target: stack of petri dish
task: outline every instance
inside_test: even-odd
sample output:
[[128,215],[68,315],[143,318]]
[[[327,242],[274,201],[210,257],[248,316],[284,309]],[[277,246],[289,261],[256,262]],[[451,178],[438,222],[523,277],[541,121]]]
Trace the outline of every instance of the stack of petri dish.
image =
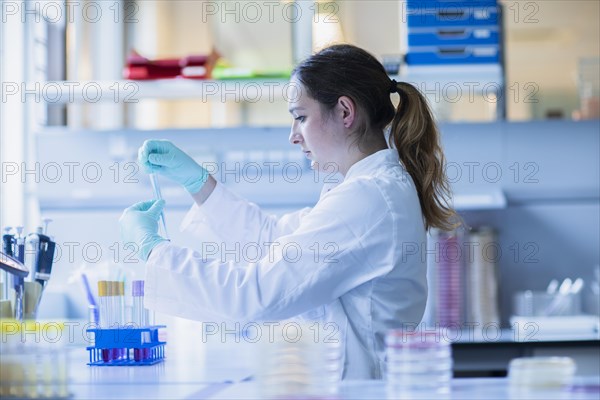
[[569,357],[524,357],[511,360],[508,372],[509,385],[511,392],[523,392],[563,388],[571,385],[576,371],[576,365],[573,359]]
[[437,301],[437,321],[440,327],[446,327],[456,329],[460,329],[463,322],[463,309],[464,305],[463,298],[464,289],[463,280],[463,270],[460,240],[456,232],[444,233],[440,232],[437,237],[438,244],[437,248],[438,252],[437,279],[438,286]]
[[71,397],[68,386],[68,349],[65,345],[68,341],[68,335],[64,334],[64,324],[56,322],[21,321],[5,319],[0,321],[0,333],[2,337],[2,345],[0,345],[0,398],[11,398],[28,399],[41,398],[66,399]]
[[322,340],[314,340],[314,336],[305,334],[298,338],[280,337],[274,341],[261,343],[261,351],[262,355],[257,376],[261,394],[261,398],[274,399],[307,398],[316,399],[335,398],[338,393],[342,372],[342,344],[337,340],[328,341]]
[[451,345],[443,336],[432,332],[409,332],[402,330],[390,330],[386,336],[386,374],[388,397],[392,398],[405,397],[416,392],[422,394],[427,393],[431,395],[449,393],[451,388],[452,372],[453,363]]

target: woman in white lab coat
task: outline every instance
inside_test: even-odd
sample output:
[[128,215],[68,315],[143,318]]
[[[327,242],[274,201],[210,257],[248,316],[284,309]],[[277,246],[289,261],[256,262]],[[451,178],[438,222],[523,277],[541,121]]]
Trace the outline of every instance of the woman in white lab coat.
[[[391,328],[414,327],[421,322],[427,296],[426,269],[426,230],[433,227],[450,230],[455,213],[445,201],[449,194],[437,129],[424,97],[410,84],[390,80],[382,65],[366,51],[351,45],[334,45],[308,58],[293,71],[291,81],[301,92],[288,103],[293,120],[289,140],[311,160],[312,167],[329,170],[333,164],[345,178],[339,185],[323,193],[315,206],[276,218],[262,212],[258,206],[238,197],[216,181],[190,157],[168,141],[149,140],[139,149],[139,162],[147,172],[161,174],[183,185],[196,202],[182,224],[185,231],[197,236],[198,244],[194,249],[177,246],[159,236],[157,222],[164,203],[160,201],[143,202],[126,209],[120,220],[123,242],[135,242],[146,265],[146,306],[157,311],[202,321],[227,320],[246,322],[277,321],[293,317],[333,324],[343,344],[343,379],[381,378],[384,370],[384,335]],[[207,254],[202,242],[207,240],[230,249],[242,249],[249,243],[263,251],[263,258],[249,262],[241,256],[228,263]],[[390,96],[400,96],[399,106],[395,110]]]

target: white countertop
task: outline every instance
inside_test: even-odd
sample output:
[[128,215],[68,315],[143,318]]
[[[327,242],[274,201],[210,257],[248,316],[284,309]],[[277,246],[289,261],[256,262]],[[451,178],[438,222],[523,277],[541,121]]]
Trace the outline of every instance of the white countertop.
[[[167,348],[167,358],[164,362],[150,366],[128,367],[87,367],[87,352],[82,348],[72,348],[69,360],[69,391],[75,399],[98,399],[102,398],[125,399],[251,399],[260,398],[260,383],[252,378],[260,358],[255,355],[251,346],[247,344],[228,344],[211,343],[188,348]],[[430,392],[419,392],[403,394],[401,398],[420,399],[458,399],[462,400],[477,399],[551,399],[598,400],[600,396],[600,377],[577,377],[573,388],[516,392],[510,389],[507,378],[462,378],[453,380],[451,392],[447,395]],[[388,394],[384,381],[345,381],[341,383],[339,395],[334,399],[380,399],[399,398]]]
[[[73,344],[68,347],[68,391],[73,399],[248,399],[260,398],[260,383],[255,380],[256,372],[264,360],[257,345],[242,341],[222,340],[216,335],[211,342],[197,341],[197,331],[193,325],[174,326],[169,331],[165,353],[167,358],[161,363],[148,366],[122,367],[88,366],[88,354],[84,343]],[[600,396],[600,376],[590,377],[577,377],[573,388],[524,392],[512,392],[507,378],[461,378],[452,380],[452,391],[448,394],[425,392],[403,394],[401,398],[430,399],[563,399],[598,400]],[[388,394],[385,381],[342,381],[337,399],[377,399],[396,398]]]
[[[510,389],[506,378],[467,378],[453,379],[451,392],[446,394],[431,392],[420,392],[404,393],[400,395],[391,395],[386,390],[385,381],[346,381],[342,382],[339,395],[334,399],[391,399],[400,398],[404,399],[477,400],[483,399],[514,400],[529,399],[552,400],[556,399],[583,400],[598,400],[600,393],[600,382],[597,378],[580,378],[577,383],[581,386],[576,386],[572,389],[554,390],[515,391]],[[255,399],[260,398],[260,387],[256,381],[249,381],[230,385],[217,393],[210,399]]]

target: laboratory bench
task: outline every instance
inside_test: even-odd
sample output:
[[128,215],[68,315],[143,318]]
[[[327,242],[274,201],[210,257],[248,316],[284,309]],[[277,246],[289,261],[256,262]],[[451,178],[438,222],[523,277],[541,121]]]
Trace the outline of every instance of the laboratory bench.
[[[69,391],[73,399],[98,399],[102,398],[121,399],[261,399],[260,383],[253,379],[259,363],[263,362],[248,344],[232,344],[213,343],[191,347],[167,346],[167,358],[160,364],[135,367],[113,367],[87,366],[88,357],[85,348],[75,347],[69,349]],[[409,395],[404,394],[401,398],[430,399],[565,399],[597,400],[600,396],[600,376],[576,376],[572,388],[516,392],[510,388],[508,378],[495,377],[453,378],[450,393],[416,392]],[[342,381],[338,396],[327,396],[336,399],[375,399],[398,398],[389,394],[384,381],[350,381]]]

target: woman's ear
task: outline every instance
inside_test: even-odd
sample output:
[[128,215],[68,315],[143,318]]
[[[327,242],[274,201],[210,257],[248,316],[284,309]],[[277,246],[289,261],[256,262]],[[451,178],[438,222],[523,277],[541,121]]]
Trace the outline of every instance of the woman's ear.
[[338,115],[340,115],[342,119],[342,122],[345,128],[351,128],[355,120],[356,116],[356,106],[353,100],[346,96],[341,96],[338,100],[337,108],[339,109]]

